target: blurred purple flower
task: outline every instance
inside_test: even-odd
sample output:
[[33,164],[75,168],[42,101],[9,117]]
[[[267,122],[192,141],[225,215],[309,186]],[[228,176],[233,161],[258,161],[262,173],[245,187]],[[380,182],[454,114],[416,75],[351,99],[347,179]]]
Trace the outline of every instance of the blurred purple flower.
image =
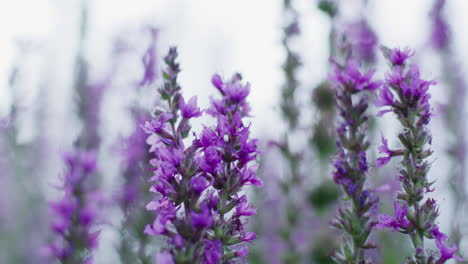
[[53,221],[51,226],[56,236],[55,240],[44,249],[44,253],[63,262],[72,261],[72,260],[92,263],[91,252],[97,247],[98,238],[100,231],[95,230],[99,217],[99,205],[102,198],[100,194],[89,189],[89,181],[88,177],[94,173],[96,168],[96,153],[78,150],[64,154],[64,159],[67,164],[68,169],[64,177],[64,184],[62,188],[64,195],[62,199],[50,203],[50,207],[53,214]]
[[377,36],[376,35],[365,20],[360,20],[360,21],[350,24],[347,27],[346,33],[348,40],[351,44],[354,57],[358,60],[363,60],[369,62],[374,62],[376,57],[376,49],[378,42]]
[[446,49],[449,43],[449,25],[444,17],[443,12],[445,6],[446,0],[435,0],[432,9],[430,13],[430,17],[432,21],[432,26],[431,31],[430,42],[433,47],[438,50]]
[[158,76],[157,61],[156,55],[157,57],[157,44],[159,29],[151,27],[149,29],[151,36],[150,44],[142,58],[142,62],[144,67],[144,75],[142,79],[139,84],[139,86],[149,85],[153,84]]

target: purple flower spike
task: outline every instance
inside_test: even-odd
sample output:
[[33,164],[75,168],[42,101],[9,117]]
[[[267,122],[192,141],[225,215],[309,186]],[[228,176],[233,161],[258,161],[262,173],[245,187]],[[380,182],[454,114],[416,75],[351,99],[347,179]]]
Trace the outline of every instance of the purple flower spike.
[[[408,263],[443,263],[447,260],[454,257],[457,247],[448,248],[441,242],[446,240],[447,236],[439,231],[436,221],[439,214],[438,207],[433,199],[425,198],[426,193],[434,191],[427,179],[430,163],[426,160],[432,153],[430,146],[432,141],[428,125],[430,118],[429,87],[435,84],[435,81],[421,80],[419,70],[416,65],[409,65],[407,60],[415,54],[410,49],[402,50],[397,49],[391,50],[383,48],[384,53],[391,55],[386,57],[391,63],[392,68],[380,93],[377,105],[384,106],[392,106],[389,111],[393,112],[404,128],[398,135],[398,138],[403,145],[403,149],[395,150],[389,150],[386,139],[382,137],[382,144],[379,148],[379,152],[388,155],[377,160],[377,166],[387,163],[391,157],[402,156],[399,178],[403,187],[402,192],[398,193],[396,201],[394,201],[395,217],[384,215],[379,215],[379,223],[375,226],[380,229],[390,228],[410,236],[414,249],[414,255],[406,259]],[[434,262],[434,252],[424,250],[424,239],[435,239],[440,252],[440,259]]]
[[449,43],[450,37],[450,29],[448,24],[443,14],[444,9],[446,1],[444,0],[436,0],[430,14],[430,18],[432,19],[432,30],[430,39],[430,43],[432,47],[438,50],[442,50],[447,48]]
[[65,153],[64,156],[68,169],[64,177],[64,183],[62,187],[64,195],[59,201],[51,202],[50,206],[54,219],[51,226],[56,236],[55,240],[47,246],[44,252],[51,257],[55,257],[63,262],[72,261],[76,261],[92,263],[92,259],[90,254],[98,245],[98,239],[100,232],[96,228],[99,217],[99,205],[101,201],[101,197],[99,193],[89,189],[88,177],[94,174],[96,166],[96,156],[94,152],[75,150],[77,151]]
[[365,250],[373,247],[368,240],[373,223],[370,221],[372,212],[377,208],[378,197],[373,197],[371,192],[366,189],[365,183],[368,167],[366,154],[369,144],[366,131],[368,117],[366,113],[368,106],[368,96],[363,93],[374,91],[380,86],[380,82],[371,80],[375,71],[370,71],[365,74],[361,73],[356,62],[349,60],[344,67],[333,61],[334,71],[330,78],[336,94],[336,104],[340,114],[340,122],[336,128],[338,139],[337,144],[338,150],[335,157],[333,179],[342,188],[347,200],[351,200],[350,204],[344,204],[335,220],[331,223],[343,232],[343,243],[342,248],[352,249],[353,253],[349,250],[334,251],[332,258],[338,263],[370,263]]
[[231,81],[223,81],[219,75],[213,76],[213,83],[222,95],[220,100],[212,99],[211,106],[207,112],[215,118],[217,124],[213,127],[205,126],[198,137],[195,133],[192,142],[185,140],[190,134],[190,118],[199,116],[203,113],[197,106],[196,97],[193,97],[186,103],[180,91],[180,87],[176,81],[180,66],[176,63],[177,51],[172,47],[165,59],[167,66],[164,74],[166,81],[159,90],[162,99],[168,101],[169,110],[159,115],[157,119],[146,123],[144,129],[149,135],[147,141],[154,156],[151,162],[155,174],[150,179],[153,185],[149,190],[159,195],[147,205],[147,210],[154,211],[156,215],[153,223],[146,227],[145,233],[149,235],[161,235],[167,237],[168,246],[161,254],[165,256],[170,255],[171,262],[183,259],[191,263],[219,264],[222,259],[230,262],[246,258],[247,250],[238,251],[248,242],[256,238],[254,233],[244,231],[244,219],[257,211],[248,203],[247,196],[238,194],[248,185],[260,186],[262,182],[255,174],[256,165],[251,164],[256,160],[257,150],[257,139],[250,138],[249,127],[244,124],[243,118],[247,117],[250,109],[246,101],[250,88],[248,84],[242,83],[240,75],[235,75]]

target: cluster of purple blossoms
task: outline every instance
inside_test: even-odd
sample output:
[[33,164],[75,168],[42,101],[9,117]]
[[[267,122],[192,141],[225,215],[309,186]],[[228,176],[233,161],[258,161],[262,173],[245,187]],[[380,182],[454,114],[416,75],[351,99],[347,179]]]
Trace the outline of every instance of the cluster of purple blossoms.
[[176,48],[171,48],[165,59],[167,68],[163,75],[165,82],[159,90],[162,99],[167,102],[169,111],[156,111],[156,119],[146,122],[143,128],[149,135],[148,142],[151,146],[150,151],[155,154],[150,164],[154,167],[153,185],[150,190],[158,194],[158,198],[147,205],[147,209],[156,212],[154,222],[146,227],[145,233],[151,235],[161,235],[167,238],[168,246],[156,255],[157,264],[184,263],[231,263],[237,259],[246,259],[248,249],[245,243],[256,238],[255,233],[244,231],[245,217],[255,214],[256,210],[249,204],[246,195],[239,194],[246,185],[262,186],[262,181],[255,175],[256,165],[250,165],[257,157],[257,140],[249,138],[249,126],[245,125],[242,119],[248,116],[250,110],[246,100],[251,85],[242,83],[240,75],[236,75],[227,83],[218,75],[213,75],[212,82],[223,97],[219,100],[212,99],[211,106],[206,112],[216,118],[217,124],[215,128],[204,127],[201,133],[186,147],[190,128],[189,120],[202,115],[194,96],[186,102],[180,93],[181,89],[177,82],[177,76],[180,70],[176,61],[177,53]]
[[348,25],[346,31],[347,40],[349,41],[353,55],[353,56],[362,60],[369,63],[373,63],[376,58],[376,52],[378,41],[376,34],[372,30],[366,20],[363,19],[359,21]]
[[375,71],[370,71],[364,74],[359,71],[358,64],[354,61],[348,60],[344,66],[333,61],[334,71],[329,77],[335,90],[336,105],[341,119],[337,129],[338,138],[337,143],[338,150],[335,159],[333,177],[336,184],[340,185],[347,198],[350,202],[349,206],[341,208],[337,217],[332,222],[333,226],[343,231],[346,235],[344,242],[340,251],[335,251],[332,257],[338,263],[370,263],[364,251],[375,246],[368,240],[374,224],[371,220],[371,213],[377,209],[378,198],[373,196],[370,190],[366,189],[365,183],[368,166],[366,154],[369,144],[366,138],[368,117],[366,113],[368,106],[368,97],[364,92],[371,92],[379,88],[380,82],[371,80]]
[[[429,101],[430,95],[428,91],[430,86],[437,83],[420,79],[419,68],[415,65],[408,65],[408,59],[414,54],[410,49],[403,50],[397,49],[391,50],[383,48],[384,54],[390,62],[392,68],[381,89],[376,105],[382,107],[388,107],[388,109],[381,111],[379,115],[389,112],[393,112],[404,128],[398,137],[404,148],[392,151],[388,146],[387,141],[383,137],[383,144],[378,150],[388,156],[378,159],[377,166],[383,166],[394,156],[403,156],[401,163],[399,179],[404,190],[397,195],[397,199],[394,203],[395,211],[395,216],[379,215],[379,223],[375,226],[380,229],[388,228],[409,235],[415,249],[414,257],[407,257],[407,263],[440,264],[451,258],[460,259],[454,255],[457,250],[456,245],[448,246],[448,237],[440,232],[436,221],[439,214],[438,207],[434,199],[424,197],[426,193],[434,191],[431,187],[432,183],[428,182],[427,176],[430,165],[427,159],[432,153],[430,149],[431,136],[427,126],[430,120],[431,112]],[[424,238],[435,239],[439,252],[439,256],[430,251],[426,254],[424,243]]]
[[44,250],[45,255],[56,258],[65,264],[92,263],[92,251],[98,246],[98,238],[100,231],[96,230],[96,226],[98,222],[98,206],[101,198],[100,193],[90,189],[89,182],[89,177],[93,175],[96,169],[96,156],[94,152],[75,150],[64,155],[64,159],[68,167],[64,179],[64,183],[62,187],[64,195],[59,201],[53,202],[49,202],[53,216],[53,221],[51,227],[56,236],[55,240],[48,245]]

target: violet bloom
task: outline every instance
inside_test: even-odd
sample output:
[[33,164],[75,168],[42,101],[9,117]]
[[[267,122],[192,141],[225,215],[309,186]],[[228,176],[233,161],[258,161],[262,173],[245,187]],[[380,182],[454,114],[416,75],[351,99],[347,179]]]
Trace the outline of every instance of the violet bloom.
[[372,80],[373,72],[361,73],[356,62],[348,61],[344,67],[334,62],[334,72],[330,76],[336,95],[336,103],[341,118],[337,128],[338,139],[337,144],[338,150],[334,163],[335,170],[333,176],[336,183],[341,186],[346,198],[350,203],[339,210],[339,214],[332,222],[333,226],[343,231],[344,236],[342,250],[333,252],[332,258],[338,263],[370,263],[364,250],[375,247],[368,241],[373,224],[370,220],[372,210],[377,207],[378,198],[372,196],[370,191],[366,189],[366,176],[368,168],[366,154],[369,144],[367,140],[367,123],[368,117],[366,113],[368,106],[368,98],[365,92],[372,92],[380,86],[380,82]]
[[403,207],[397,202],[395,200],[394,205],[395,217],[394,217],[388,215],[382,214],[378,216],[379,220],[378,224],[375,226],[380,229],[391,228],[395,231],[398,231],[401,227],[401,229],[405,229],[409,227],[411,223],[407,218],[406,220],[406,215],[408,211],[408,206],[406,203]]
[[[391,159],[392,157],[401,155],[404,153],[403,150],[392,150],[388,147],[388,143],[384,136],[382,134],[382,145],[378,147],[378,151],[382,154],[386,154],[388,156],[381,157],[377,159],[376,163],[376,167],[379,168],[383,166],[388,163]],[[384,87],[383,90],[388,89],[388,87]],[[378,115],[379,116],[381,116],[380,111]]]
[[158,36],[159,30],[156,28],[151,27],[149,29],[151,36],[150,44],[147,49],[143,57],[142,56],[142,61],[144,68],[144,74],[142,79],[139,83],[139,86],[149,85],[153,84],[158,76],[157,61],[157,52],[156,54]]
[[435,0],[434,5],[430,13],[430,17],[432,24],[430,40],[430,43],[432,47],[438,50],[443,50],[447,48],[449,43],[449,26],[442,12],[443,12],[445,6],[446,0]]
[[359,60],[363,60],[370,63],[374,62],[376,57],[376,52],[378,41],[376,34],[372,30],[366,20],[362,20],[348,25],[346,32],[347,39],[351,45],[351,48],[353,53],[353,57]]
[[379,88],[381,84],[380,82],[372,81],[375,70],[371,70],[365,73],[361,73],[358,62],[353,60],[349,60],[344,67],[333,61],[333,73],[329,77],[330,81],[332,81],[335,88],[338,87],[342,87],[343,92],[347,92],[352,94],[356,93],[360,91],[373,91]]
[[179,105],[179,109],[180,107],[182,117],[188,119],[195,117],[198,117],[202,115],[202,113],[198,107],[197,106],[197,99],[195,96],[191,98],[190,99],[187,104],[182,96],[180,99]]
[[[379,216],[378,228],[390,228],[410,236],[414,247],[414,256],[406,258],[408,263],[442,263],[453,257],[457,247],[445,247],[447,236],[440,232],[436,223],[439,212],[436,202],[432,199],[425,198],[425,193],[435,191],[429,187],[433,184],[428,182],[427,175],[431,164],[427,159],[432,153],[430,148],[431,136],[428,127],[431,114],[429,87],[435,84],[435,81],[422,80],[417,65],[409,65],[408,59],[414,54],[409,50],[391,50],[383,48],[384,54],[393,66],[388,74],[376,105],[390,107],[385,112],[393,112],[403,127],[403,131],[397,135],[403,146],[403,150],[389,150],[386,140],[382,141],[384,145],[379,148],[380,152],[387,154],[385,161],[396,156],[403,156],[401,163],[399,178],[404,189],[398,194],[395,203],[395,217],[384,215]],[[428,256],[424,247],[424,238],[435,239],[440,252],[440,258],[436,260],[434,252],[428,251]]]
[[183,98],[177,80],[180,65],[176,62],[177,54],[176,48],[171,48],[165,59],[167,67],[164,73],[165,83],[159,90],[162,99],[167,102],[168,112],[159,113],[155,121],[147,122],[142,128],[149,134],[148,141],[153,158],[150,163],[154,168],[154,176],[149,180],[153,182],[150,191],[158,193],[159,197],[147,205],[147,209],[156,212],[155,220],[144,229],[147,235],[160,235],[168,238],[168,243],[163,251],[157,255],[162,263],[203,263],[210,264],[230,262],[238,258],[245,259],[247,253],[245,249],[239,250],[245,243],[255,238],[255,234],[244,231],[244,218],[254,214],[255,210],[248,204],[247,197],[239,194],[246,185],[260,186],[262,182],[255,175],[256,166],[251,164],[257,157],[257,140],[249,137],[249,127],[244,124],[243,118],[248,116],[250,109],[246,100],[251,86],[242,83],[240,75],[235,75],[231,81],[224,82],[217,74],[213,78],[213,83],[223,97],[219,100],[212,99],[211,106],[206,112],[211,114],[217,121],[216,127],[205,127],[197,137],[190,144],[186,144],[191,128],[189,124],[190,119],[200,116],[202,112],[198,109],[195,96],[186,103]]
[[64,154],[64,159],[68,166],[66,174],[64,176],[64,183],[62,187],[64,194],[60,200],[50,203],[51,210],[53,214],[53,221],[51,227],[56,236],[54,240],[44,250],[45,254],[49,256],[54,257],[63,263],[92,263],[92,252],[98,245],[98,238],[100,231],[95,229],[98,222],[100,194],[89,188],[89,177],[94,174],[96,167],[96,157],[94,152],[89,152],[78,150]]

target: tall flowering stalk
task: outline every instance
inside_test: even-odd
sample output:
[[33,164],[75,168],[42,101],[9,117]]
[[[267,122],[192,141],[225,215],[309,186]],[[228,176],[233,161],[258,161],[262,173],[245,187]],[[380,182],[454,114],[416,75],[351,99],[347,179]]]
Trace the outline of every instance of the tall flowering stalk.
[[466,132],[464,126],[466,119],[465,117],[466,83],[460,69],[460,65],[455,61],[456,53],[453,49],[450,26],[446,20],[443,13],[445,9],[446,0],[435,0],[430,15],[432,22],[432,31],[430,37],[430,44],[434,49],[440,53],[440,57],[442,61],[442,71],[445,83],[448,89],[448,103],[442,107],[443,120],[450,139],[447,150],[448,154],[452,160],[449,180],[452,191],[454,206],[454,210],[450,237],[459,248],[464,233],[462,229],[466,222],[462,214],[466,207],[467,195],[465,189],[467,168],[465,160],[466,156]]
[[76,58],[74,87],[78,95],[78,115],[83,125],[81,132],[74,144],[74,149],[63,156],[67,166],[67,170],[63,178],[63,184],[60,189],[63,193],[62,198],[54,202],[49,202],[52,213],[52,223],[51,228],[55,235],[53,242],[48,245],[45,250],[46,254],[54,257],[64,264],[84,263],[93,264],[92,251],[97,248],[100,231],[98,229],[102,198],[101,193],[98,189],[97,154],[100,147],[101,139],[99,133],[99,126],[100,122],[99,115],[104,92],[109,86],[115,63],[110,74],[102,81],[90,85],[88,67],[83,53],[87,27],[87,3],[82,1],[82,15],[80,27],[80,40],[78,52]]
[[368,97],[366,93],[374,91],[380,86],[380,82],[371,80],[375,71],[370,71],[364,74],[360,72],[356,62],[348,60],[344,66],[334,62],[334,72],[329,76],[335,90],[336,105],[339,111],[340,119],[337,129],[338,138],[337,143],[338,150],[335,159],[333,177],[336,184],[340,185],[346,197],[349,202],[347,206],[341,208],[337,217],[332,221],[332,225],[344,232],[344,238],[340,251],[335,251],[332,256],[336,263],[357,264],[372,263],[365,254],[365,250],[376,247],[368,241],[374,222],[371,221],[371,213],[377,206],[378,198],[374,197],[365,185],[368,166],[366,155],[369,144],[367,137],[367,119]]
[[151,156],[147,150],[146,135],[139,126],[151,117],[150,115],[135,107],[132,111],[135,126],[131,135],[123,141],[122,152],[124,159],[124,166],[123,176],[124,180],[122,188],[118,198],[119,205],[124,214],[124,220],[121,227],[121,238],[118,250],[122,263],[152,263],[152,258],[148,251],[150,247],[151,239],[143,231],[146,224],[153,219],[153,215],[144,209],[144,205],[151,200],[151,195],[146,191],[150,186],[146,177],[150,169],[149,163]]
[[[298,53],[294,51],[291,47],[292,42],[300,35],[300,30],[298,18],[298,13],[291,0],[283,0],[283,14],[286,24],[283,29],[282,44],[286,53],[285,61],[282,66],[284,74],[285,82],[282,86],[281,91],[281,100],[280,104],[282,117],[287,123],[288,127],[288,131],[284,133],[282,142],[276,142],[272,145],[277,147],[286,162],[287,174],[279,183],[281,192],[281,199],[284,200],[286,213],[284,219],[279,225],[277,231],[286,250],[280,253],[282,263],[296,263],[300,261],[301,255],[298,251],[296,243],[292,234],[300,224],[298,216],[302,204],[292,197],[294,192],[298,191],[302,178],[299,171],[299,166],[301,159],[301,153],[296,153],[292,150],[287,136],[292,133],[297,132],[300,113],[297,100],[297,91],[300,85],[297,76],[297,72],[300,68],[302,64]],[[275,243],[272,240],[267,243]]]
[[56,238],[45,249],[45,254],[54,257],[62,263],[67,264],[71,264],[92,263],[92,252],[97,246],[97,241],[100,231],[96,230],[96,225],[98,221],[98,206],[100,199],[100,194],[94,190],[87,183],[89,182],[88,178],[94,174],[96,169],[96,156],[94,152],[78,150],[64,154],[64,160],[67,166],[67,170],[64,176],[64,182],[60,189],[65,193],[60,200],[50,203],[53,219],[51,226]]
[[[152,252],[152,239],[144,233],[144,228],[147,223],[153,221],[153,214],[144,208],[145,204],[151,200],[152,196],[147,190],[151,185],[147,179],[148,173],[151,172],[149,162],[152,157],[152,153],[148,152],[146,140],[147,138],[146,133],[141,129],[140,125],[151,118],[149,112],[139,105],[138,100],[131,105],[130,110],[134,127],[129,137],[118,140],[118,144],[123,160],[123,183],[117,198],[118,203],[124,215],[123,221],[120,227],[120,243],[118,248],[118,252],[122,263],[137,263],[146,264],[153,263]],[[150,42],[142,57],[143,71],[143,75],[135,90],[139,93],[143,87],[152,87],[159,76],[157,69],[157,55],[156,50],[158,29],[150,26],[149,30],[150,36]]]
[[168,111],[156,111],[157,118],[144,124],[145,131],[150,134],[148,141],[155,156],[151,163],[154,167],[153,185],[151,191],[158,193],[158,198],[148,204],[146,209],[155,211],[156,215],[154,222],[146,227],[145,232],[150,235],[161,235],[167,238],[168,245],[156,255],[156,261],[161,264],[204,263],[208,264],[221,263],[231,263],[236,259],[246,259],[248,249],[245,243],[256,238],[255,233],[244,231],[244,217],[255,215],[255,209],[248,203],[247,196],[240,193],[244,186],[249,185],[261,186],[262,182],[255,175],[256,165],[248,165],[257,157],[257,139],[249,139],[249,126],[245,125],[242,119],[247,116],[250,110],[246,101],[250,88],[250,84],[242,84],[240,75],[235,75],[230,82],[223,81],[219,75],[214,75],[212,81],[223,97],[219,100],[212,99],[211,106],[206,112],[216,118],[217,124],[215,128],[206,127],[187,147],[184,141],[188,136],[191,128],[188,121],[203,114],[197,106],[196,96],[186,102],[181,93],[177,78],[180,68],[176,60],[178,51],[172,47],[164,60],[167,66],[163,76],[165,81],[159,92],[163,100],[167,102]]
[[280,103],[282,115],[291,129],[296,129],[298,124],[299,116],[299,112],[298,105],[296,101],[296,92],[299,86],[299,82],[297,79],[297,72],[301,66],[300,58],[298,53],[292,50],[290,46],[292,41],[300,35],[300,30],[297,11],[295,10],[291,0],[284,0],[283,4],[284,14],[287,23],[283,30],[283,35],[282,42],[284,49],[286,52],[286,59],[282,66],[285,77],[285,82],[282,87],[282,100]]
[[[397,136],[404,147],[400,149],[390,149],[386,139],[382,137],[382,144],[379,148],[380,152],[387,155],[377,160],[377,166],[381,167],[390,161],[392,157],[402,156],[401,166],[399,170],[399,177],[403,190],[398,193],[394,202],[395,216],[385,215],[379,215],[379,221],[376,227],[381,229],[388,228],[406,234],[410,237],[415,250],[413,256],[407,258],[406,263],[423,264],[444,263],[449,259],[453,258],[457,249],[456,245],[448,248],[447,243],[448,237],[443,233],[439,231],[437,220],[439,213],[436,200],[425,197],[427,193],[435,190],[430,188],[433,183],[428,181],[427,176],[430,168],[430,164],[427,159],[432,153],[430,148],[431,136],[428,126],[431,115],[431,108],[429,102],[430,95],[428,91],[430,86],[437,83],[433,81],[421,80],[418,65],[409,65],[409,58],[414,54],[410,49],[403,50],[397,49],[391,50],[383,48],[384,54],[387,58],[391,66],[391,70],[387,75],[376,102],[377,106],[387,108],[379,112],[379,116],[392,111],[403,127],[403,131]],[[439,252],[439,256],[430,251],[426,252],[425,239],[435,239]]]

